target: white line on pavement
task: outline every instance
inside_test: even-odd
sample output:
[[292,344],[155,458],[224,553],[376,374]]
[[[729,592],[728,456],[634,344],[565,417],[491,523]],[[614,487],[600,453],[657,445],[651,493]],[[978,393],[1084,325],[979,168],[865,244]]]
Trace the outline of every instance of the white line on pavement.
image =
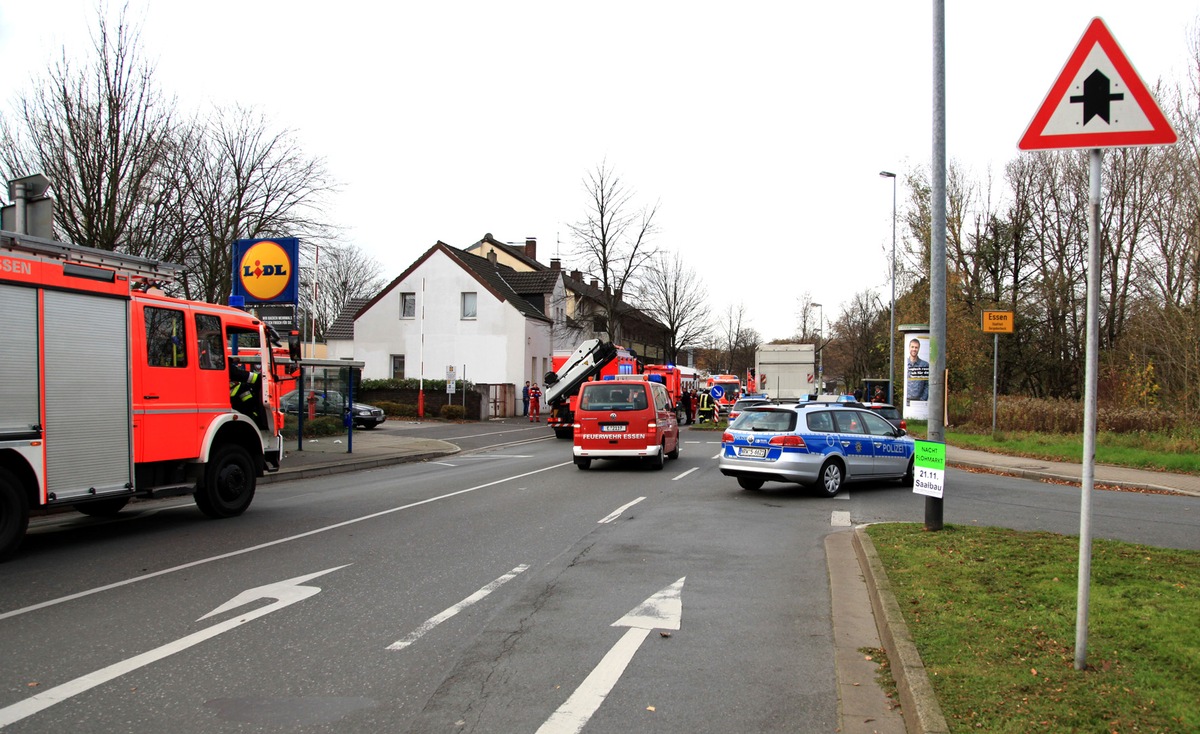
[[676,481],[685,477],[691,473],[697,471],[699,467],[694,467],[672,478],[672,481]]
[[647,498],[643,497],[640,497],[622,506],[597,522],[599,524],[610,523],[617,518],[627,509]]
[[385,649],[392,650],[401,650],[417,641],[421,637],[443,622],[451,618],[461,611],[481,600],[505,583],[529,568],[528,564],[522,564],[486,585],[457,604],[432,617],[404,638],[390,645]]

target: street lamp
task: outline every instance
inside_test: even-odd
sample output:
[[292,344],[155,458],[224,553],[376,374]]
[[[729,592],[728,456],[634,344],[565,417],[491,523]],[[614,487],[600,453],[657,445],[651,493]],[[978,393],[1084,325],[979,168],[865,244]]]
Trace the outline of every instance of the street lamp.
[[896,174],[888,171],[881,171],[879,175],[885,178],[891,178],[893,185],[892,246],[891,263],[891,304],[890,327],[888,398],[889,403],[895,405],[893,397],[893,382],[895,378],[894,363],[895,347],[895,284],[896,210]]
[[[819,344],[818,353],[819,364],[818,371],[818,394],[823,394],[823,348],[824,344]],[[812,303],[811,305],[817,307],[820,311],[819,339],[823,340],[823,307],[821,303]]]

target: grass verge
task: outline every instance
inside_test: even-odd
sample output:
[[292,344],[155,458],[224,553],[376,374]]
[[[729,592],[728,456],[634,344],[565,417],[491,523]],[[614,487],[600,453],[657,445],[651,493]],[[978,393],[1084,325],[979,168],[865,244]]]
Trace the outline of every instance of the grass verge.
[[920,524],[880,524],[867,528],[884,566],[951,730],[1000,732],[1065,731],[1092,732],[1200,732],[1200,588],[1200,552],[1156,548],[1103,540],[1093,541],[1086,672],[1074,670],[1079,540],[1073,536],[948,525],[941,532],[925,532]]

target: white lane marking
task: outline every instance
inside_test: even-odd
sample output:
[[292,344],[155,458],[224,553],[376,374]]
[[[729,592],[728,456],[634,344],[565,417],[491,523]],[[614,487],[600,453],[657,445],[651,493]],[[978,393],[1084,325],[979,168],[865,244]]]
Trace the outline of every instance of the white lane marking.
[[25,718],[97,686],[198,644],[253,620],[313,596],[321,591],[320,587],[302,586],[304,582],[346,567],[345,565],[244,591],[202,617],[199,621],[264,598],[274,599],[274,602],[151,650],[82,676],[19,702],[0,709],[0,728]]
[[697,471],[699,467],[694,467],[672,478],[672,481],[675,481],[687,476],[691,473]]
[[[536,426],[525,427],[517,429],[511,429],[480,434],[473,434],[458,436],[451,436],[439,440],[455,440],[507,434],[508,433],[519,433],[542,428],[543,426],[534,425]],[[550,438],[550,436],[546,436],[543,438]]]
[[646,499],[645,497],[640,497],[622,506],[607,516],[598,521],[598,524],[603,524],[610,523],[616,519],[627,509]]
[[714,459],[718,459],[721,457],[721,453],[720,452],[712,457],[710,458]]
[[505,583],[529,568],[528,564],[522,564],[486,585],[463,600],[426,621],[415,630],[402,639],[390,645],[385,649],[392,650],[401,650],[417,641],[422,636],[461,611],[481,600]]
[[831,526],[840,527],[847,527],[851,526],[851,517],[849,511],[833,511],[831,514]]
[[457,467],[457,464],[446,462],[436,461],[438,462],[430,462],[428,463],[433,464],[440,465],[450,467]]
[[680,630],[682,609],[681,592],[686,576],[656,593],[611,626],[625,626],[630,628],[572,694],[537,731],[536,734],[578,734],[584,727],[615,685],[642,643],[653,629]]
[[234,551],[198,560],[50,600],[0,614],[0,620],[6,619],[142,581],[217,561],[235,557],[392,514],[401,511],[444,500],[486,488],[570,465],[574,462],[564,462],[433,497],[352,519]]
[[496,458],[517,458],[521,459],[526,458],[532,458],[532,455],[512,455],[498,454],[482,453],[480,454],[464,455],[460,457],[460,460],[476,460]]

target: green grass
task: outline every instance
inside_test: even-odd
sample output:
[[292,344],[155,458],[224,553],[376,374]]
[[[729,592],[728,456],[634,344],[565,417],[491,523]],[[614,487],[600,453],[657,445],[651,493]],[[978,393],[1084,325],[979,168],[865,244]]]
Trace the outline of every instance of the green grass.
[[[1097,463],[1160,471],[1193,474],[1200,474],[1200,437],[1189,431],[1165,433],[1122,433],[1102,432],[1097,434],[1096,451]],[[1082,463],[1082,436],[1078,434],[1054,434],[1027,432],[1001,432],[996,435],[946,431],[946,442],[957,447],[1042,459]],[[910,421],[909,432],[918,437],[927,435],[925,422]]]
[[1074,670],[1077,602],[1078,537],[948,525],[940,532],[926,532],[918,524],[883,524],[866,529],[879,554],[952,732],[1198,732],[1200,723],[1200,553],[1104,541],[1093,541],[1086,672]]

